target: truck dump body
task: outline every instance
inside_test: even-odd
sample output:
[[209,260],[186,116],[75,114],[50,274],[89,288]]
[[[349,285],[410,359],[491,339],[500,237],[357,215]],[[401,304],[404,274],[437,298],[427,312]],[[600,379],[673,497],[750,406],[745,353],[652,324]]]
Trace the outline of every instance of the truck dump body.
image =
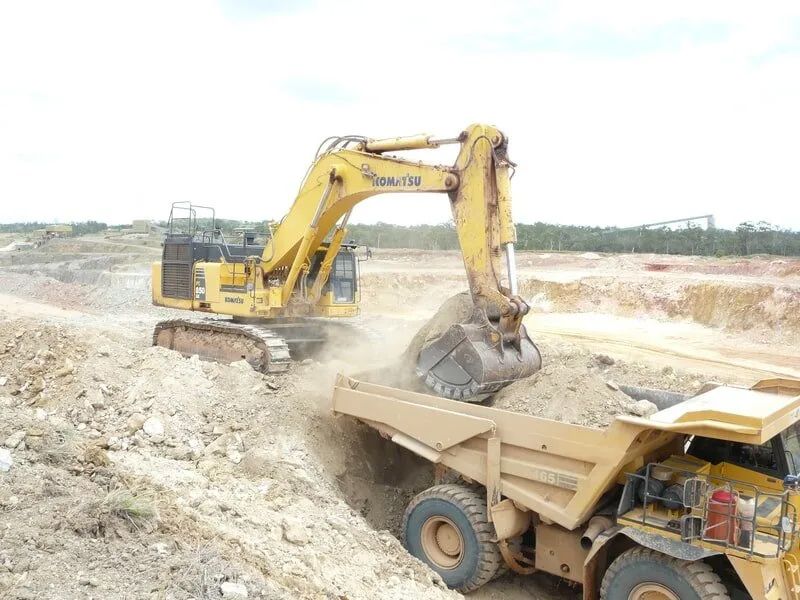
[[800,417],[800,382],[784,380],[766,380],[751,389],[719,387],[655,414],[648,419],[620,416],[606,429],[595,429],[477,405],[471,405],[432,396],[360,381],[340,375],[334,388],[333,411],[360,419],[401,445],[437,464],[441,464],[487,486],[495,486],[500,494],[568,529],[573,529],[585,522],[604,493],[616,483],[624,481],[624,472],[634,471],[648,463],[648,453],[673,442],[678,446],[686,434],[733,439],[744,443],[763,444]]
[[485,485],[495,487],[498,493],[513,500],[568,529],[573,529],[587,520],[603,493],[616,483],[624,466],[651,449],[661,448],[678,435],[668,431],[648,430],[643,423],[618,421],[605,430],[584,427],[477,405],[473,405],[340,377],[334,391],[333,408],[336,413],[351,415],[367,423],[397,443],[437,464],[441,464]]

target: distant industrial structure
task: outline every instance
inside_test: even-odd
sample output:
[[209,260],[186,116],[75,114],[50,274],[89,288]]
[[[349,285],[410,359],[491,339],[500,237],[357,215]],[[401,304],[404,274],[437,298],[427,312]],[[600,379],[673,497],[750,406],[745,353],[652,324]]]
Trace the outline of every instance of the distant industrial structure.
[[139,234],[162,233],[166,230],[164,227],[154,224],[151,220],[141,219],[133,220],[130,228],[123,228],[119,231],[124,234]]
[[666,221],[644,224],[630,227],[620,228],[617,230],[622,231],[647,229],[651,227],[663,226],[678,223],[684,223],[688,224],[694,221],[705,220],[707,229],[715,229],[715,220],[713,214],[706,214],[708,215],[703,215],[686,218],[675,219]]
[[151,222],[148,220],[138,219],[140,220],[133,220],[131,229],[132,233],[142,233],[146,234],[151,232]]
[[44,228],[38,229],[33,232],[34,236],[43,239],[49,239],[57,237],[68,237],[73,235],[73,225],[53,224],[55,225],[48,225]]

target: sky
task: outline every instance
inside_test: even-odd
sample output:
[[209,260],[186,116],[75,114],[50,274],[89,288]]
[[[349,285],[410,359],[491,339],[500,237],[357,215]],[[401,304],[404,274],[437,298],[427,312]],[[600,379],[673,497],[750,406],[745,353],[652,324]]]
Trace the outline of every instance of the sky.
[[[610,0],[601,2],[509,1],[252,1],[234,0],[47,2],[0,2],[0,222],[96,220],[121,224],[138,218],[165,219],[174,200],[214,205],[220,217],[251,220],[278,219],[286,212],[320,141],[329,135],[357,134],[375,138],[423,133],[450,138],[474,121],[496,125],[509,136],[510,157],[519,165],[511,186],[515,221],[622,227],[713,212],[719,227],[733,227],[744,220],[762,220],[800,230],[800,2],[673,1]],[[445,195],[387,195],[372,197],[353,210],[352,222],[441,223],[451,218]],[[450,163],[453,148],[414,155],[427,161]]]

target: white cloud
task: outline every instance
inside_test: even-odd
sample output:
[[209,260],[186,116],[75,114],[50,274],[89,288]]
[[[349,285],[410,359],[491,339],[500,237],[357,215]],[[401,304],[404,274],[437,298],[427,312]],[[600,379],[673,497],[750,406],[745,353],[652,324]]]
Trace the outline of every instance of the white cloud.
[[[235,218],[278,218],[288,207],[319,140],[331,134],[358,133],[376,137],[424,131],[450,136],[472,121],[497,123],[511,138],[512,157],[521,164],[513,183],[516,220],[623,225],[713,211],[721,225],[732,226],[745,219],[763,219],[800,229],[797,141],[800,137],[800,12],[794,3],[764,6],[731,2],[650,4],[641,2],[513,3],[423,2],[416,0],[399,5],[370,2],[322,2],[264,14],[238,14],[214,2],[66,3],[8,3],[0,6],[0,221],[97,219],[115,222],[166,215],[171,201],[188,199],[217,206],[219,215]],[[450,216],[444,198],[387,196],[370,199],[357,208],[354,221],[441,222]]]

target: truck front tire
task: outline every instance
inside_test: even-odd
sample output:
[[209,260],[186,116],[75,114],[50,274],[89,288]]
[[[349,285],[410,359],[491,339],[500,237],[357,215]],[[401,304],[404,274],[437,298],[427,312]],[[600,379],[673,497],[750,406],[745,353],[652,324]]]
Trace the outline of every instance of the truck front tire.
[[403,522],[403,538],[406,549],[414,556],[427,564],[440,575],[448,586],[461,592],[470,592],[490,581],[496,574],[503,561],[497,544],[493,542],[494,528],[488,521],[486,499],[475,490],[462,485],[445,484],[431,487],[414,498],[405,511]]
[[635,547],[621,554],[610,566],[603,577],[600,594],[602,600],[643,600],[647,599],[670,600],[730,600],[730,596],[718,576],[709,565],[701,561],[691,562],[680,560],[643,547]]

